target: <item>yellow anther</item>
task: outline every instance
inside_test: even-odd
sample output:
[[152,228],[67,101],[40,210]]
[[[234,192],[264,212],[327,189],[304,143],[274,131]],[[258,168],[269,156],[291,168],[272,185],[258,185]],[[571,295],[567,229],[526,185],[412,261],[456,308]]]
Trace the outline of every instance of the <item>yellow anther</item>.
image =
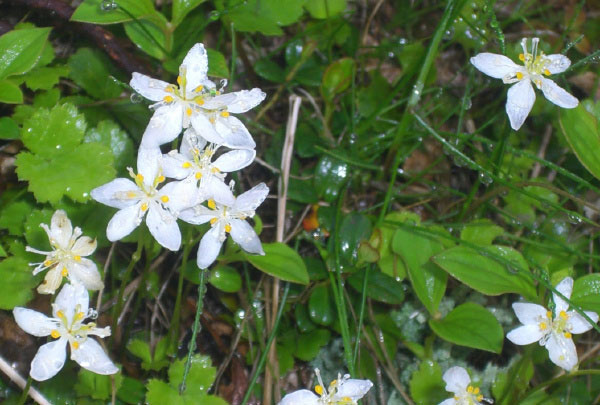
[[60,311],[57,311],[57,317],[62,319],[63,318],[65,317],[64,312],[62,310],[58,310]]
[[211,209],[216,209],[216,204],[214,200],[213,199],[209,199],[207,203],[207,206]]
[[540,322],[539,326],[540,330],[546,330],[547,326],[548,325],[544,322]]
[[186,169],[191,167],[193,165],[189,162],[184,162],[182,165],[183,168],[187,168]]
[[484,398],[483,395],[479,395],[476,397],[477,401],[480,401],[480,403],[483,399]]
[[160,198],[163,203],[167,203],[169,201],[169,197],[165,195],[161,196]]
[[193,115],[192,114],[192,110],[189,106],[186,110],[186,114],[189,116]]
[[76,313],[74,317],[74,321],[78,321],[84,319],[85,315],[83,312],[80,312]]
[[171,86],[167,86],[164,90],[164,91],[169,93],[173,93],[174,90],[173,89]]
[[227,111],[222,111],[220,115],[223,117],[225,117],[225,118],[229,116],[229,112]]
[[156,179],[157,183],[161,183],[165,181],[166,180],[165,176],[161,175]]
[[518,80],[522,80],[524,76],[523,73],[519,72],[516,73],[516,77]]
[[175,99],[171,96],[165,96],[163,99],[164,102],[169,103],[173,102],[174,100]]
[[81,261],[81,256],[77,255],[75,255],[74,258],[74,260],[78,262]]
[[202,178],[202,173],[200,172],[196,172],[195,177],[198,180]]
[[536,80],[535,83],[538,88],[541,87],[542,84],[541,80]]
[[456,401],[460,400],[460,397],[456,395],[454,397],[455,402]]
[[62,277],[66,277],[68,275],[68,271],[66,267],[63,267],[62,272],[61,270],[61,275]]
[[144,176],[143,175],[138,173],[136,176],[136,180],[140,181],[138,182],[143,182],[144,178]]
[[342,400],[344,402],[351,403],[352,401],[352,399],[350,397],[346,396],[347,397],[343,397]]
[[321,396],[323,393],[323,387],[320,385],[316,385],[314,390],[315,390],[316,393]]
[[547,68],[546,70],[545,68],[544,73],[546,76],[550,76],[551,74],[551,73]]
[[565,338],[570,339],[572,338],[572,334],[569,332],[565,332],[564,334]]
[[222,93],[220,91],[216,91],[216,95],[220,95]]
[[566,320],[567,318],[568,320],[568,315],[564,310],[560,312],[559,315],[562,318]]
[[218,218],[215,217],[210,220],[210,224],[213,225],[218,221]]
[[209,120],[211,123],[211,124],[215,124],[216,120],[215,117],[210,117]]
[[50,335],[51,335],[52,338],[56,339],[60,337],[61,336],[59,332],[56,330],[52,330]]
[[194,100],[197,104],[201,106],[202,105],[204,104],[204,99],[201,97],[196,97]]
[[231,229],[231,225],[227,224],[225,226],[225,231],[228,233],[230,233],[232,228]]
[[141,206],[141,210],[145,212],[147,209],[148,211],[148,205],[147,203],[143,203]]
[[76,350],[78,349],[80,345],[79,344],[77,341],[74,341],[72,344],[72,348]]
[[480,390],[477,386],[473,391],[473,392],[475,395],[479,394]]
[[215,174],[220,172],[220,171],[217,167],[213,167],[211,170],[212,173]]
[[176,80],[179,86],[180,84],[181,86],[182,81],[181,76],[178,76]]
[[194,90],[194,92],[201,92],[203,89],[203,85],[201,85],[197,86]]
[[519,60],[521,61],[525,61],[525,56],[522,52],[520,55],[519,53]]
[[472,394],[474,392],[474,388],[473,387],[469,385],[467,388],[467,392]]
[[45,260],[43,263],[44,266],[47,267],[48,267],[54,263],[50,260]]

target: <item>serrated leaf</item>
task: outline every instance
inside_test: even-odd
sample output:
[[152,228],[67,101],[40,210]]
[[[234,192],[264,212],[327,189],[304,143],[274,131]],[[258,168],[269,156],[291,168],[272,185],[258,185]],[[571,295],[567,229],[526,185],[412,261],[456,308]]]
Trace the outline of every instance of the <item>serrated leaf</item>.
[[48,36],[50,32],[51,28],[28,28],[9,31],[0,37],[0,79],[17,74],[22,74],[28,71],[35,66],[46,44]]
[[0,103],[13,104],[19,104],[23,103],[23,95],[18,85],[8,80],[0,80]]
[[126,348],[135,356],[148,363],[152,363],[152,356],[150,350],[149,344],[141,339],[131,339],[127,344]]
[[0,139],[18,139],[20,136],[20,130],[17,124],[12,118],[8,117],[0,117]]
[[227,63],[225,57],[222,53],[218,51],[213,49],[207,48],[208,66],[208,75],[210,76],[222,78],[229,78],[229,71]]
[[27,303],[33,296],[32,288],[36,286],[36,280],[33,276],[28,261],[23,258],[13,256],[0,261],[0,280],[3,280],[0,284],[0,309],[10,310],[17,306],[21,306]]
[[179,396],[178,390],[172,387],[168,384],[162,381],[155,379],[151,379],[148,383],[146,387],[147,388],[146,401],[149,405],[163,405],[167,404],[172,405],[186,405],[183,397]]
[[59,83],[59,77],[67,77],[69,71],[67,66],[56,66],[52,67],[39,67],[34,69],[25,75],[25,85],[32,90],[49,90]]
[[111,64],[107,57],[99,51],[88,48],[81,48],[70,57],[68,62],[69,70],[69,76],[90,95],[98,99],[116,98],[122,91],[120,86],[113,80],[109,77],[111,74]]
[[308,272],[304,263],[298,253],[285,244],[284,243],[263,243],[263,248],[265,252],[265,256],[246,254],[246,258],[253,266],[266,273],[284,280],[302,284],[308,284],[309,280]]
[[8,230],[9,234],[19,236],[23,235],[24,231],[25,218],[32,210],[32,205],[26,201],[18,200],[10,204],[3,206],[3,207],[0,213],[0,228]]
[[135,18],[140,19],[146,17],[153,16],[156,12],[151,0],[84,0],[77,8],[71,17],[71,21],[85,22],[99,24],[110,24],[130,21]]
[[[205,395],[212,384],[216,376],[216,368],[212,366],[209,358],[201,355],[196,355],[192,357],[191,364],[186,381],[186,389],[184,392],[186,396],[198,396]],[[182,382],[186,359],[182,359],[174,362],[170,367],[168,372],[170,385],[175,388],[179,388],[179,386]]]
[[98,123],[97,127],[91,129],[85,134],[84,139],[85,143],[97,142],[110,148],[114,157],[114,166],[117,171],[123,171],[127,166],[131,166],[134,161],[134,147],[133,142],[129,136],[114,121],[106,120]]
[[455,308],[444,318],[440,320],[431,319],[429,322],[431,329],[441,338],[455,344],[497,353],[501,353],[504,334],[502,328],[498,321],[493,314],[479,304],[467,302]]
[[414,371],[411,377],[410,384],[410,391],[413,399],[419,404],[437,404],[444,400],[447,396],[445,393],[444,384],[442,381],[442,370],[438,363],[430,360],[420,362],[419,369]]

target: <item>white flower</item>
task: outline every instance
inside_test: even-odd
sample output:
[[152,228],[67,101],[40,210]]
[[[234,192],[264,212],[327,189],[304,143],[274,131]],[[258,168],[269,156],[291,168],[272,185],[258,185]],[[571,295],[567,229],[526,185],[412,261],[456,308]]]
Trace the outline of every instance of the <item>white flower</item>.
[[93,254],[97,245],[96,241],[86,236],[82,236],[82,231],[78,226],[74,229],[64,210],[58,210],[52,215],[50,226],[43,224],[39,224],[46,232],[53,250],[49,252],[38,250],[27,246],[25,250],[47,256],[42,263],[30,263],[37,266],[32,273],[35,275],[44,270],[49,269],[42,284],[37,289],[40,294],[53,294],[60,285],[64,276],[69,278],[72,283],[80,283],[90,290],[99,290],[104,286],[95,263],[83,257]]
[[537,88],[541,90],[546,98],[553,103],[564,108],[575,108],[578,104],[578,100],[551,80],[544,77],[563,72],[570,66],[571,62],[566,56],[559,54],[546,55],[542,52],[537,53],[539,38],[532,38],[532,54],[527,51],[527,38],[523,38],[521,44],[524,52],[518,58],[523,62],[524,66],[517,65],[505,56],[491,53],[481,53],[470,59],[471,63],[479,70],[485,74],[494,78],[502,79],[505,84],[516,83],[508,90],[506,109],[512,128],[517,131],[522,125],[532,108],[535,101],[535,94],[531,83],[535,84]]
[[233,150],[222,154],[213,162],[212,160],[219,146],[212,143],[207,145],[206,141],[193,135],[186,131],[179,152],[174,150],[163,156],[163,172],[165,176],[180,180],[187,179],[181,186],[186,188],[184,193],[199,193],[199,201],[205,201],[210,195],[217,201],[227,205],[232,205],[234,200],[230,190],[224,181],[226,173],[242,169],[250,164],[254,159],[256,154],[255,150],[245,149]]
[[36,311],[16,306],[13,311],[16,322],[24,331],[37,337],[50,336],[56,340],[42,345],[31,363],[30,376],[37,381],[44,381],[56,375],[63,366],[66,359],[66,346],[69,342],[71,349],[71,359],[75,361],[81,366],[95,373],[105,375],[117,373],[118,369],[112,362],[98,343],[94,340],[88,338],[91,334],[102,338],[110,335],[110,327],[99,328],[92,322],[83,325],[83,321],[87,318],[96,316],[95,311],[89,309],[89,298],[87,290],[81,285],[66,284],[58,294],[52,306],[53,317],[49,317]]
[[447,370],[443,375],[443,379],[446,384],[445,390],[453,393],[455,396],[442,402],[438,405],[474,405],[481,404],[481,402],[484,399],[478,387],[470,386],[471,380],[467,372],[464,368],[455,366]]
[[139,93],[146,98],[156,102],[152,107],[156,110],[143,136],[142,147],[155,147],[175,139],[182,130],[192,125],[196,132],[210,142],[234,148],[254,148],[255,144],[245,126],[229,113],[243,113],[256,106],[265,98],[265,94],[258,88],[222,95],[221,91],[216,89],[215,84],[207,78],[208,64],[207,54],[203,44],[197,43],[189,50],[180,67],[176,86],[135,72],[129,84]]
[[244,219],[254,217],[256,208],[263,202],[267,195],[269,190],[265,183],[261,183],[234,199],[232,204],[228,205],[209,199],[207,203],[207,207],[200,205],[181,211],[179,218],[189,223],[196,224],[210,223],[212,228],[203,236],[200,242],[197,255],[197,263],[200,269],[206,268],[213,263],[218,255],[227,233],[231,234],[232,239],[242,247],[246,252],[264,255],[261,243],[255,231]]
[[367,380],[353,379],[347,374],[342,377],[338,374],[338,379],[331,382],[328,389],[325,388],[320,375],[319,369],[315,369],[319,384],[315,387],[315,391],[318,395],[306,389],[296,391],[284,396],[278,405],[321,405],[325,404],[338,405],[356,405],[358,400],[365,396],[373,385],[371,381]]
[[[572,370],[578,363],[577,351],[572,339],[572,334],[579,334],[590,330],[593,326],[581,315],[575,311],[567,311],[569,304],[556,294],[553,294],[553,301],[555,305],[555,318],[552,312],[539,305],[530,303],[513,303],[513,308],[518,319],[524,325],[513,330],[507,334],[507,338],[514,343],[520,345],[526,345],[537,341],[548,350],[550,359],[553,363],[568,371]],[[563,294],[566,298],[570,298],[573,287],[573,278],[567,277],[556,286],[556,290]],[[594,323],[598,321],[599,315],[590,311],[584,312]]]
[[139,225],[146,214],[146,224],[150,232],[160,245],[175,252],[179,249],[181,242],[181,235],[176,220],[176,214],[179,210],[193,205],[196,201],[196,196],[185,195],[182,191],[182,185],[177,182],[170,183],[158,189],[159,185],[166,180],[161,171],[161,162],[162,156],[159,148],[145,148],[141,147],[138,152],[137,175],[129,168],[130,174],[134,181],[123,178],[118,178],[91,191],[91,196],[97,201],[112,207],[119,208],[118,212],[113,216],[107,227],[107,238],[111,241],[116,241],[128,235]]

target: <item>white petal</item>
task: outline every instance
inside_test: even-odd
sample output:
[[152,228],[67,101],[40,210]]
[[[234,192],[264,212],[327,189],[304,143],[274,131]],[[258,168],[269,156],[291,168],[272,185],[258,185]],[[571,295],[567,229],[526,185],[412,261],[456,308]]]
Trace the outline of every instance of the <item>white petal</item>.
[[135,72],[132,74],[132,78],[130,82],[130,86],[138,93],[147,99],[154,101],[161,101],[165,96],[170,95],[165,90],[169,85],[169,83],[160,80],[154,79],[148,76]]
[[232,149],[254,149],[256,145],[251,135],[243,123],[237,118],[233,116],[223,117],[219,115],[216,120],[214,128],[221,138],[223,139],[222,144]]
[[175,181],[167,184],[159,190],[157,195],[159,198],[166,195],[169,199],[168,203],[163,203],[165,207],[169,209],[174,215],[183,210],[193,206],[201,202],[199,198],[198,191],[195,178],[192,178],[181,181]]
[[446,384],[445,390],[451,392],[458,394],[463,393],[466,389],[471,381],[470,377],[465,369],[461,367],[456,366],[447,370],[443,375],[443,379]]
[[561,334],[552,333],[545,345],[549,353],[550,360],[555,364],[569,372],[578,362],[578,358],[576,348],[572,340],[566,338]]
[[183,210],[179,214],[179,219],[191,224],[198,225],[203,224],[208,222],[218,214],[218,213],[213,210],[203,206],[195,207]]
[[[566,277],[555,287],[557,291],[563,295],[568,299],[569,299],[572,293],[574,281],[571,277]],[[556,306],[555,310],[556,316],[562,311],[567,311],[569,304],[557,295],[553,293],[553,300]]]
[[263,255],[265,254],[258,236],[252,227],[244,220],[236,219],[230,220],[231,230],[230,234],[233,240],[243,248],[246,252]]
[[41,294],[54,294],[56,290],[60,287],[63,278],[62,274],[63,264],[59,262],[56,266],[48,270],[44,278],[44,281],[38,286],[37,291]]
[[216,167],[221,171],[227,173],[239,170],[249,165],[254,159],[256,154],[255,150],[243,149],[239,149],[237,150],[233,150],[222,155],[212,164]]
[[181,234],[177,224],[176,219],[172,214],[158,205],[158,203],[155,203],[150,206],[148,214],[146,218],[146,224],[150,232],[160,245],[172,251],[177,251],[181,244]]
[[95,250],[97,246],[96,240],[91,238],[87,236],[82,236],[76,240],[71,250],[75,254],[83,257],[91,255]]
[[538,325],[529,324],[527,325],[521,326],[509,332],[506,336],[509,340],[515,344],[520,345],[527,345],[538,341],[548,332],[541,331]]
[[21,307],[14,307],[13,312],[15,320],[19,327],[29,334],[39,337],[50,335],[51,331],[56,328],[56,323],[45,315],[39,312],[29,309]]
[[[125,178],[117,178],[108,183],[96,188],[91,191],[91,195],[94,200],[111,207],[122,209],[138,203],[140,195],[140,190],[134,182]],[[135,197],[132,198],[128,198],[128,193]]]
[[537,325],[539,322],[548,318],[547,315],[548,310],[542,306],[536,304],[516,302],[511,305],[517,317],[522,324],[527,325]]
[[130,234],[140,223],[144,213],[141,212],[141,202],[138,202],[137,204],[120,210],[112,217],[107,226],[107,237],[109,241],[113,242],[121,239]]
[[92,339],[88,338],[84,342],[80,344],[79,348],[71,351],[71,359],[77,362],[82,367],[98,374],[107,375],[118,373],[118,369],[103,350],[99,343]]
[[264,200],[268,194],[269,188],[263,183],[259,183],[258,185],[238,196],[236,200],[234,205],[234,209],[240,211],[254,211]]
[[81,285],[65,284],[57,296],[52,306],[53,308],[53,314],[56,318],[58,310],[61,310],[70,322],[73,318],[76,311],[80,312],[87,313],[89,306],[89,295],[85,287]]
[[545,55],[545,58],[550,60],[546,67],[551,74],[561,73],[567,70],[571,64],[571,61],[565,56],[561,54],[553,54],[549,55]]
[[278,405],[319,405],[319,397],[311,391],[304,389],[290,393],[284,396]]
[[196,43],[189,51],[183,61],[180,69],[185,67],[186,73],[187,89],[191,90],[195,89],[198,85],[204,85],[207,78],[208,60],[207,53],[202,43]]
[[138,149],[137,164],[137,172],[144,177],[144,182],[147,186],[152,187],[156,178],[161,170],[162,162],[162,154],[159,147],[144,147],[143,145]]
[[356,401],[364,397],[373,385],[373,383],[369,380],[352,379],[348,379],[340,383],[339,388],[334,397],[340,400],[345,397],[348,397],[355,401]]
[[517,65],[510,59],[503,55],[490,53],[480,53],[470,59],[470,62],[479,70],[485,74],[494,78],[501,79],[508,75],[512,75],[522,67]]
[[198,135],[205,139],[209,142],[214,143],[220,145],[224,143],[224,139],[217,131],[214,125],[210,122],[208,117],[201,111],[192,114],[190,121],[195,131],[196,135]]
[[[193,149],[203,150],[208,142],[204,138],[196,133],[193,126],[190,126],[184,133],[184,134],[180,148],[180,153],[184,156],[188,158],[193,158]],[[201,113],[197,115],[202,115]]]
[[545,97],[554,104],[564,108],[575,108],[579,103],[578,99],[573,96],[550,79],[542,78],[541,80],[542,82],[541,89]]
[[51,223],[50,227],[51,237],[53,239],[63,248],[67,248],[73,233],[73,228],[71,222],[66,215],[65,211],[61,210],[56,210],[51,219]]
[[231,207],[235,202],[235,198],[228,185],[227,185],[220,179],[213,176],[208,177],[210,178],[205,178],[201,183],[201,187],[200,191],[202,194],[204,199],[213,199],[219,204]]
[[170,153],[163,156],[162,163],[163,175],[168,178],[171,178],[180,180],[186,178],[190,174],[192,169],[183,167],[184,163],[189,161],[185,156],[179,153]]
[[94,291],[102,289],[104,285],[95,263],[88,259],[81,259],[80,263],[72,262],[68,265],[69,279],[74,283],[81,283],[86,289]]
[[535,94],[532,86],[530,80],[526,79],[523,79],[509,88],[507,96],[506,111],[510,119],[511,126],[514,130],[518,130],[524,122],[532,108],[535,101]]
[[56,375],[64,365],[66,358],[66,347],[67,341],[64,337],[57,340],[43,345],[42,345],[31,363],[31,367],[30,374],[32,378],[38,381],[44,381],[49,379]]
[[[567,313],[569,317],[570,332],[574,334],[578,334],[586,332],[592,329],[593,327],[585,318],[575,311],[570,311]],[[585,311],[585,314],[590,318],[596,323],[598,322],[599,316],[597,313],[590,311]]]
[[450,398],[443,401],[439,404],[437,405],[455,405],[459,403],[453,398]]
[[179,135],[182,130],[183,122],[183,109],[180,103],[175,102],[171,104],[159,107],[154,113],[142,137],[142,146],[147,147],[157,147],[174,139]]
[[203,236],[200,242],[197,254],[197,264],[200,269],[204,269],[210,266],[214,262],[218,255],[222,246],[222,242],[220,239],[220,227],[218,223]]
[[266,95],[260,88],[255,88],[251,90],[242,90],[237,92],[220,95],[208,100],[203,106],[203,108],[212,109],[216,109],[225,107],[230,113],[243,113],[253,108],[259,104],[265,99]]

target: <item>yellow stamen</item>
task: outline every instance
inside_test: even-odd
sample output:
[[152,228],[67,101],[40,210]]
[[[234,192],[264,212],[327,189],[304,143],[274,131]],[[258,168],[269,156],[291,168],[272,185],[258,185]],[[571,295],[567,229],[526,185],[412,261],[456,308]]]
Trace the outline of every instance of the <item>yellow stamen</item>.
[[216,120],[214,117],[210,117],[209,120],[212,124],[215,124]]
[[43,263],[44,266],[47,267],[48,267],[54,263],[50,260],[45,260]]
[[179,75],[176,80],[179,86],[180,84],[181,86],[182,80],[180,76]]
[[482,396],[484,395],[478,395],[476,399],[478,400],[476,401],[482,401],[484,397]]
[[195,178],[198,180],[202,178],[202,173],[200,172],[198,172],[195,174]]
[[56,330],[52,330],[50,335],[51,335],[52,338],[56,339],[60,337],[61,336],[59,332]]
[[473,391],[473,392],[475,395],[479,394],[480,390],[477,386]]
[[546,330],[547,326],[548,325],[544,322],[540,322],[539,326],[540,330]]
[[203,98],[201,97],[196,97],[194,100],[197,104],[201,106],[202,105],[205,103]]
[[160,198],[163,203],[167,203],[169,201],[169,197],[165,195],[162,195],[164,196],[160,196],[162,197]]
[[467,391],[469,393],[473,393],[474,391],[474,390],[472,386],[468,386]]
[[562,318],[566,320],[567,318],[568,320],[568,315],[564,310],[560,312],[559,315]]
[[213,199],[209,199],[207,203],[207,206],[211,209],[216,209],[216,204],[214,200]]
[[191,167],[192,166],[190,162],[184,162],[182,166],[183,168],[187,168],[186,169]]
[[456,395],[454,397],[455,402],[456,401],[457,401],[461,398]]
[[81,256],[77,255],[75,255],[74,258],[74,260],[78,262],[81,261]]
[[76,313],[74,317],[74,321],[78,321],[84,319],[85,315],[83,312],[80,312]]
[[63,318],[65,317],[64,312],[62,310],[58,310],[60,311],[57,311],[57,317],[62,319]]
[[213,225],[218,221],[218,218],[215,217],[210,220],[210,224]]
[[518,80],[522,80],[524,76],[523,73],[519,72],[516,73],[516,77]]
[[220,171],[217,167],[213,167],[211,170],[213,174],[219,173]]
[[194,92],[201,92],[203,89],[203,85],[201,85],[197,86],[194,90]]
[[77,341],[74,341],[72,344],[72,348],[76,350],[78,349],[80,345],[79,344]]
[[220,91],[216,91],[216,95],[220,95],[222,93]]
[[323,393],[323,387],[320,385],[316,385],[314,390],[315,390],[316,393],[321,396]]
[[547,68],[546,70],[545,68],[544,73],[546,76],[550,76],[551,74],[551,73]]
[[63,267],[62,272],[61,270],[61,275],[62,277],[66,277],[68,275],[68,271],[66,267]]
[[565,332],[564,334],[565,338],[570,339],[572,338],[572,334],[569,332]]
[[169,103],[173,102],[174,100],[175,99],[171,96],[165,96],[163,99],[164,102]]
[[148,205],[147,203],[143,203],[141,206],[141,210],[145,212],[147,209],[148,211]]
[[140,181],[138,182],[143,182],[144,178],[144,176],[143,175],[138,173],[136,176],[136,180]]
[[350,403],[352,402],[352,399],[350,397],[346,396],[347,397],[343,397],[342,400],[343,402]]
[[166,180],[165,176],[161,175],[156,179],[157,183],[161,183],[165,181]]
[[231,225],[227,224],[225,226],[225,231],[228,233],[232,232],[231,231]]
[[522,52],[520,55],[519,53],[519,60],[521,61],[525,61],[525,56]]
[[193,115],[192,114],[192,109],[188,107],[186,110],[186,114],[189,116]]
[[229,112],[227,111],[222,111],[221,114],[221,116],[225,118],[229,116]]
[[164,89],[164,91],[169,93],[173,93],[173,91],[174,91],[172,87],[168,86]]

